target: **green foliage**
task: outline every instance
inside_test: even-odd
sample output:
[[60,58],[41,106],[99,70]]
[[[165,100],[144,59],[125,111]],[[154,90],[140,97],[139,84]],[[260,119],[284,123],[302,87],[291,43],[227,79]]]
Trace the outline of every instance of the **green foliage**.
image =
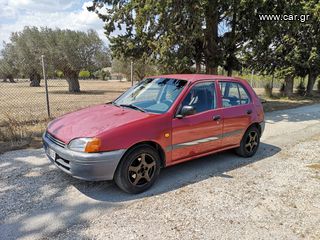
[[[143,79],[146,76],[154,75],[158,74],[156,67],[149,62],[145,62],[141,60],[135,60],[133,63],[133,78],[135,81],[139,81]],[[124,74],[127,80],[130,81],[131,77],[131,61],[127,61],[123,59],[114,59],[112,63],[112,72],[116,73],[120,73]]]
[[55,72],[55,76],[61,79],[62,78],[64,77],[64,73],[60,70],[56,70]]
[[[92,30],[85,32],[66,30],[30,27],[25,27],[22,32],[13,33],[10,39],[10,43],[6,43],[4,52],[1,54],[10,66],[14,66],[14,69],[19,69],[21,75],[25,75],[29,77],[32,82],[31,86],[39,86],[42,71],[41,62],[41,55],[44,55],[47,73],[54,76],[56,68],[60,70],[66,78],[69,84],[69,91],[74,92],[80,91],[78,79],[79,73],[83,68],[91,72],[110,65],[110,58],[108,50],[104,45],[102,41],[98,36],[96,32]],[[61,78],[63,76],[59,73]]]
[[[277,14],[283,14],[288,13],[299,16],[304,15],[309,15],[309,19],[303,23],[299,21],[257,21],[259,31],[254,35],[252,35],[251,39],[245,46],[245,54],[244,61],[247,66],[258,71],[270,74],[276,73],[287,79],[291,76],[305,77],[307,75],[312,75],[308,82],[307,94],[311,91],[314,83],[313,79],[320,74],[320,64],[319,60],[320,55],[319,46],[320,46],[319,13],[320,3],[318,0],[303,1],[289,1],[279,0],[276,4],[272,4],[268,1],[263,2],[260,6],[260,13]],[[286,81],[286,95],[293,91],[292,87],[293,85],[290,81]]]
[[99,70],[94,72],[93,75],[96,79],[107,80],[109,80],[111,78],[111,74],[108,70],[102,69]]
[[[106,34],[109,39],[114,57],[127,59],[128,58],[141,61],[151,61],[160,67],[160,72],[171,72],[188,73],[193,72],[192,66],[196,64],[196,71],[200,73],[200,64],[205,64],[207,73],[216,73],[219,65],[223,65],[230,72],[234,69],[239,70],[241,65],[238,56],[241,44],[248,40],[247,36],[254,33],[256,19],[254,13],[258,4],[252,1],[238,0],[214,0],[176,1],[167,0],[151,1],[130,0],[126,1],[93,0],[93,6],[88,8],[91,11],[95,11],[105,23]],[[112,33],[117,30],[122,30],[123,34],[116,36]],[[107,13],[102,13],[101,8],[108,8]],[[223,31],[219,33],[220,25],[224,25]]]
[[4,48],[1,52],[2,58],[0,58],[0,78],[3,78],[4,80],[9,79],[12,83],[15,76],[16,78],[18,74],[18,70],[16,66],[15,67],[16,61],[16,56],[14,52],[14,49],[12,44],[5,44]]
[[101,72],[101,76],[102,80],[107,80],[111,78],[111,74],[110,71],[106,70],[102,70]]
[[91,76],[90,72],[86,70],[83,70],[79,72],[79,77],[83,79],[87,79]]

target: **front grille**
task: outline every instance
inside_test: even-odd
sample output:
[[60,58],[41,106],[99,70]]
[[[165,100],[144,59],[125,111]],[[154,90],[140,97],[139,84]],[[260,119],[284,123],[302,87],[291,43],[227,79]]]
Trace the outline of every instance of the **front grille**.
[[58,156],[57,157],[55,160],[55,163],[61,168],[65,169],[66,171],[70,172],[70,162],[67,160],[63,159]]
[[46,134],[45,134],[48,139],[55,144],[63,148],[65,148],[66,144],[60,140],[56,138],[52,135],[50,133],[46,132]]

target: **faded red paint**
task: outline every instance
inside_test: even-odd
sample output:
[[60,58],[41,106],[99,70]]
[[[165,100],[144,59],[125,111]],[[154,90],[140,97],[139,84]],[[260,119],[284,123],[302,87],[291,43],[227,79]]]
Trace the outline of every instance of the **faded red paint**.
[[[68,144],[72,139],[82,137],[99,137],[102,141],[101,151],[110,151],[120,149],[128,149],[134,145],[141,142],[150,141],[159,144],[165,153],[166,161],[167,166],[226,149],[238,147],[243,134],[248,127],[252,124],[262,122],[264,118],[263,108],[257,96],[248,83],[244,80],[237,78],[212,75],[206,75],[196,74],[192,75],[184,74],[172,75],[153,76],[158,77],[181,79],[189,81],[187,85],[171,107],[166,113],[162,114],[145,113],[137,111],[133,109],[121,108],[109,104],[105,104],[94,106],[71,113],[65,115],[53,121],[49,126],[47,131],[57,138]],[[204,81],[215,81],[217,93],[217,108],[180,119],[174,117],[179,105],[188,92],[195,84]],[[251,98],[251,102],[248,104],[222,108],[221,94],[218,82],[220,80],[239,82],[245,87]],[[175,145],[199,139],[207,138],[214,136],[224,136],[215,141],[174,149]],[[214,115],[221,115],[220,121],[213,121]],[[170,133],[170,137],[165,137],[165,133]],[[252,114],[247,114],[248,109],[252,111]],[[228,133],[234,133],[229,136]]]

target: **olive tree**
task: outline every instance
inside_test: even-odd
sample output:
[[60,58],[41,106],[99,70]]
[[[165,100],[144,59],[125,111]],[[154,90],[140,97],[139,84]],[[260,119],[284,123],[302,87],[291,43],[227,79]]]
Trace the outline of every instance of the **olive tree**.
[[55,68],[61,70],[66,78],[69,86],[69,92],[80,92],[79,74],[82,69],[85,69],[91,72],[97,71],[97,70],[110,65],[110,60],[108,52],[102,41],[98,36],[96,32],[92,30],[85,32],[66,30],[56,30],[52,32],[53,37],[48,43],[53,50],[50,56],[50,61],[52,61]]
[[41,78],[41,65],[40,58],[41,60],[41,55],[46,53],[45,44],[43,41],[43,37],[42,33],[38,28],[34,27],[25,27],[22,32],[12,33],[10,40],[13,47],[13,53],[16,57],[16,61],[15,65],[17,69],[19,69],[20,73],[29,77],[30,81],[30,87],[39,87]]
[[15,82],[14,79],[14,77],[16,77],[18,73],[18,71],[15,67],[15,57],[13,53],[13,46],[10,44],[5,44],[4,48],[1,52],[0,61],[0,78],[3,78],[3,82],[7,82],[8,79],[11,82]]
[[92,72],[110,65],[110,58],[107,49],[95,31],[91,30],[87,32],[76,31],[45,28],[29,27],[25,27],[22,32],[13,33],[7,46],[4,51],[2,64],[7,63],[15,69],[19,69],[20,73],[29,77],[31,82],[30,86],[35,87],[40,85],[41,75],[42,71],[41,66],[41,55],[45,55],[47,73],[53,75],[56,70],[62,71],[69,85],[69,92],[80,92],[80,87],[78,77],[81,70],[85,69]]

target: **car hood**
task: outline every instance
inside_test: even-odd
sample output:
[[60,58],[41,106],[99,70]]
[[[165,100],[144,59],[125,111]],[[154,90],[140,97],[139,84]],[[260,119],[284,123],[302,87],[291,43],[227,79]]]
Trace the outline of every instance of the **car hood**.
[[87,108],[74,112],[67,114],[52,121],[49,125],[47,131],[55,137],[63,142],[68,143],[73,139],[83,137],[94,137],[102,133],[114,128],[131,123],[135,121],[150,117],[151,114],[147,113],[140,112],[136,110],[120,107],[115,106],[111,104],[104,104]]

